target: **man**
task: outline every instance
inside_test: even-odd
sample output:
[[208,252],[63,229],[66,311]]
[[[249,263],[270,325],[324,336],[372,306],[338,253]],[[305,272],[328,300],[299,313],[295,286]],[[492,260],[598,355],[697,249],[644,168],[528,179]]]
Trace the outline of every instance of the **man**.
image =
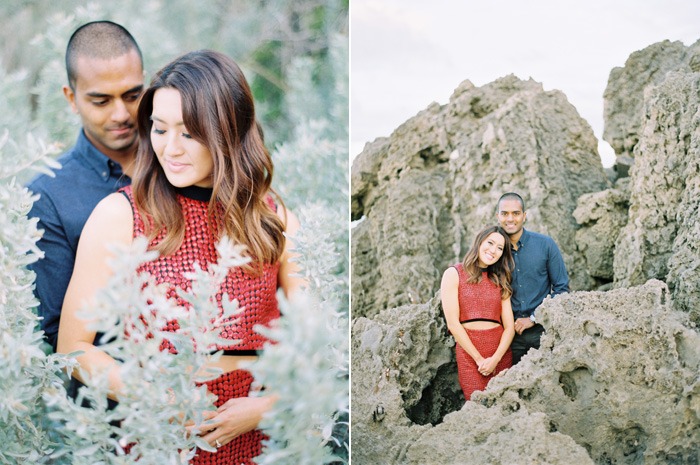
[[62,166],[53,177],[42,175],[33,180],[27,187],[39,196],[28,216],[39,218],[38,228],[44,230],[43,236],[37,244],[46,256],[31,266],[36,274],[36,295],[40,302],[38,309],[47,341],[56,349],[58,327],[62,304],[73,269],[78,242],[83,226],[96,204],[104,197],[129,183],[137,142],[136,114],[139,100],[143,90],[143,68],[141,51],[130,33],[120,25],[107,21],[98,21],[84,24],[74,32],[68,43],[65,57],[68,85],[63,87],[63,92],[73,111],[79,115],[82,125],[76,144],[58,159]]
[[511,300],[515,323],[515,336],[511,346],[514,366],[530,348],[539,349],[540,339],[544,329],[537,321],[535,311],[547,295],[555,296],[568,291],[569,280],[566,268],[559,248],[551,237],[525,230],[523,226],[526,220],[525,206],[522,197],[516,193],[506,193],[499,198],[497,215],[499,224],[509,234],[515,265],[512,283],[513,293]]

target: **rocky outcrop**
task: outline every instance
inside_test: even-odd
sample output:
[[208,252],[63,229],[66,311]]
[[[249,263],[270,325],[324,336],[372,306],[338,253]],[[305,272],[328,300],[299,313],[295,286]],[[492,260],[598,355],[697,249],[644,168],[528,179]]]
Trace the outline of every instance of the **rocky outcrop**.
[[572,438],[552,430],[551,423],[546,415],[538,412],[530,413],[523,407],[514,412],[499,408],[489,408],[473,402],[467,402],[460,411],[446,416],[443,423],[424,432],[408,446],[403,463],[408,464],[471,465],[498,464],[536,465],[547,464],[565,464],[594,465],[585,448],[575,443]]
[[496,201],[503,192],[516,191],[525,197],[529,228],[552,236],[560,246],[570,273],[572,289],[588,289],[597,283],[580,264],[584,259],[575,246],[576,223],[572,214],[581,195],[610,187],[597,152],[597,143],[591,129],[560,91],[543,91],[541,84],[508,76],[479,88],[466,81],[458,87],[446,105],[433,104],[395,130],[390,137],[368,144],[352,165],[352,219],[363,219],[352,239],[353,263],[365,263],[353,268],[353,315],[373,316],[383,309],[416,302],[425,302],[437,290],[442,269],[462,258],[470,246],[476,231],[496,222]]
[[697,266],[700,261],[700,234],[697,211],[700,207],[700,73],[679,74],[671,73],[664,82],[655,87],[648,88],[645,106],[645,117],[640,140],[635,149],[635,164],[630,173],[630,205],[627,224],[621,231],[617,241],[614,263],[615,286],[622,287],[638,284],[652,278],[660,279],[667,282],[680,309],[691,312],[696,323],[700,323],[700,271]]
[[584,445],[595,463],[635,464],[640,463],[696,463],[699,457],[700,425],[700,335],[687,327],[687,314],[673,310],[669,290],[663,282],[652,280],[642,286],[605,292],[584,292],[558,296],[539,307],[538,313],[547,331],[539,351],[533,351],[505,376],[495,378],[485,392],[475,395],[474,401],[505,410],[517,410],[521,408],[546,414],[554,429],[569,436],[578,444]]
[[572,214],[580,227],[575,234],[576,247],[583,255],[586,270],[591,277],[607,282],[612,281],[614,276],[613,267],[613,260],[615,248],[620,230],[627,222],[629,202],[629,178],[622,178],[617,181],[615,188],[583,195],[578,199],[577,207]]
[[[445,106],[432,105],[385,138],[368,145],[352,167],[353,216],[360,220],[353,230],[352,422],[353,464],[496,463],[693,464],[700,462],[700,156],[700,41],[690,47],[664,41],[632,55],[623,69],[613,70],[606,94],[606,138],[618,152],[617,177],[612,188],[599,163],[589,129],[559,92],[544,92],[537,83],[507,77],[478,89],[465,80]],[[502,192],[515,190],[526,195],[529,228],[553,236],[561,247],[575,289],[584,290],[547,299],[536,311],[546,330],[540,350],[530,352],[521,363],[493,379],[486,390],[465,404],[457,381],[453,339],[446,331],[436,291],[441,271],[464,254],[478,228],[495,221],[495,201]],[[628,176],[622,177],[620,160],[627,160]]]
[[[459,409],[464,400],[452,365],[453,359],[454,341],[449,338],[437,297],[428,303],[412,305],[386,310],[372,319],[362,317],[355,319],[352,328],[352,407],[353,463],[402,463],[406,447],[430,426],[430,421],[438,422],[445,413]],[[442,382],[437,382],[444,390],[439,397],[422,394],[437,377],[439,371]],[[415,419],[408,415],[415,410],[421,418]]]
[[662,41],[631,54],[623,67],[616,67],[611,71],[604,95],[604,116],[605,124],[603,137],[612,147],[617,155],[620,174],[624,174],[633,160],[635,147],[641,137],[644,118],[644,110],[645,92],[648,87],[657,85],[664,81],[669,72],[676,71],[687,73],[700,71],[700,40],[688,48],[681,42]]
[[[493,463],[694,463],[700,438],[700,378],[700,335],[686,327],[687,314],[673,310],[668,289],[663,282],[651,281],[643,286],[602,292],[575,292],[546,300],[537,311],[547,331],[539,351],[530,351],[521,363],[493,379],[485,391],[474,394],[473,401],[445,416],[454,406],[439,405],[437,398],[455,403],[456,369],[451,338],[446,335],[436,297],[430,303],[383,311],[374,320],[359,318],[352,327],[353,464]],[[415,412],[418,404],[431,422],[416,422]],[[420,393],[429,393],[433,401],[426,404]]]
[[[581,464],[592,463],[584,449],[567,436],[552,431],[547,416],[536,412],[531,414],[524,409],[512,412],[465,402],[457,380],[454,353],[454,341],[447,331],[437,295],[426,304],[412,305],[383,311],[372,320],[362,317],[355,320],[352,331],[353,464],[433,464],[534,463],[521,460],[525,457],[547,457],[550,463],[565,463],[572,459]],[[521,429],[528,434],[514,434]],[[465,456],[464,449],[469,447],[470,453]]]

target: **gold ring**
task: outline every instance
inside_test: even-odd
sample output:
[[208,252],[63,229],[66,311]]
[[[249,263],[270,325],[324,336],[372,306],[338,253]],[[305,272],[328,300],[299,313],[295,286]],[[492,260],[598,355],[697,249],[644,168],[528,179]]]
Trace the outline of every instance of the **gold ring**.
[[217,449],[221,447],[222,445],[218,439],[215,441],[216,447]]

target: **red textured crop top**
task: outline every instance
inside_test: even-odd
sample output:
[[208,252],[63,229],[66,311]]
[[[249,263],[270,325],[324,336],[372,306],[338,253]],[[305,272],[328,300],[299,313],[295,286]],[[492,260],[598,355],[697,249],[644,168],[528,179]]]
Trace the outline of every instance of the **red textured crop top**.
[[457,270],[459,277],[458,294],[458,298],[460,313],[459,319],[461,323],[474,320],[488,320],[497,322],[502,324],[501,317],[502,306],[501,291],[500,287],[489,280],[485,270],[482,274],[482,280],[478,283],[467,283],[467,275],[461,263],[452,266]]
[[[278,283],[279,262],[272,264],[264,264],[260,275],[252,275],[239,268],[231,269],[215,297],[221,309],[222,294],[227,293],[230,299],[237,299],[242,310],[232,319],[234,324],[226,326],[221,335],[222,338],[241,341],[230,345],[219,345],[215,349],[237,354],[249,354],[261,349],[268,339],[253,329],[257,325],[267,326],[280,315],[276,294]],[[190,290],[191,282],[185,275],[193,271],[195,261],[205,271],[208,264],[217,262],[216,242],[217,238],[215,227],[210,229],[208,218],[208,207],[209,201],[198,197],[204,195],[193,188],[179,189],[177,199],[182,209],[186,228],[183,242],[178,250],[171,255],[159,257],[139,266],[138,272],[147,272],[153,276],[158,284],[166,282],[169,286],[166,297],[177,299],[178,305],[187,306],[186,302],[178,298],[176,289]],[[130,201],[134,214],[134,237],[144,235],[144,224],[141,215],[135,208],[131,185],[121,190]],[[167,322],[166,331],[178,331],[179,327],[177,321]],[[150,247],[156,245],[164,236],[165,231],[161,231],[157,237],[150,242]],[[166,340],[160,349],[176,352],[174,347]]]

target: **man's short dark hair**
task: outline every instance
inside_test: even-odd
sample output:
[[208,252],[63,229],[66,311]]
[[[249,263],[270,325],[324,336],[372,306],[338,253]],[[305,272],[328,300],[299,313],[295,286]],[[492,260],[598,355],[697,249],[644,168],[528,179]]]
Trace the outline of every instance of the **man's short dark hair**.
[[522,211],[524,212],[525,210],[525,206],[523,198],[518,194],[513,192],[509,192],[502,195],[499,199],[497,205],[497,210],[500,206],[501,201],[506,200],[516,200],[520,202]]
[[75,90],[76,78],[76,66],[78,56],[84,56],[103,60],[117,58],[133,50],[137,51],[139,58],[143,62],[142,54],[134,38],[124,27],[107,20],[101,20],[87,23],[81,26],[74,32],[69,40],[66,51],[65,60],[68,82],[71,88]]

